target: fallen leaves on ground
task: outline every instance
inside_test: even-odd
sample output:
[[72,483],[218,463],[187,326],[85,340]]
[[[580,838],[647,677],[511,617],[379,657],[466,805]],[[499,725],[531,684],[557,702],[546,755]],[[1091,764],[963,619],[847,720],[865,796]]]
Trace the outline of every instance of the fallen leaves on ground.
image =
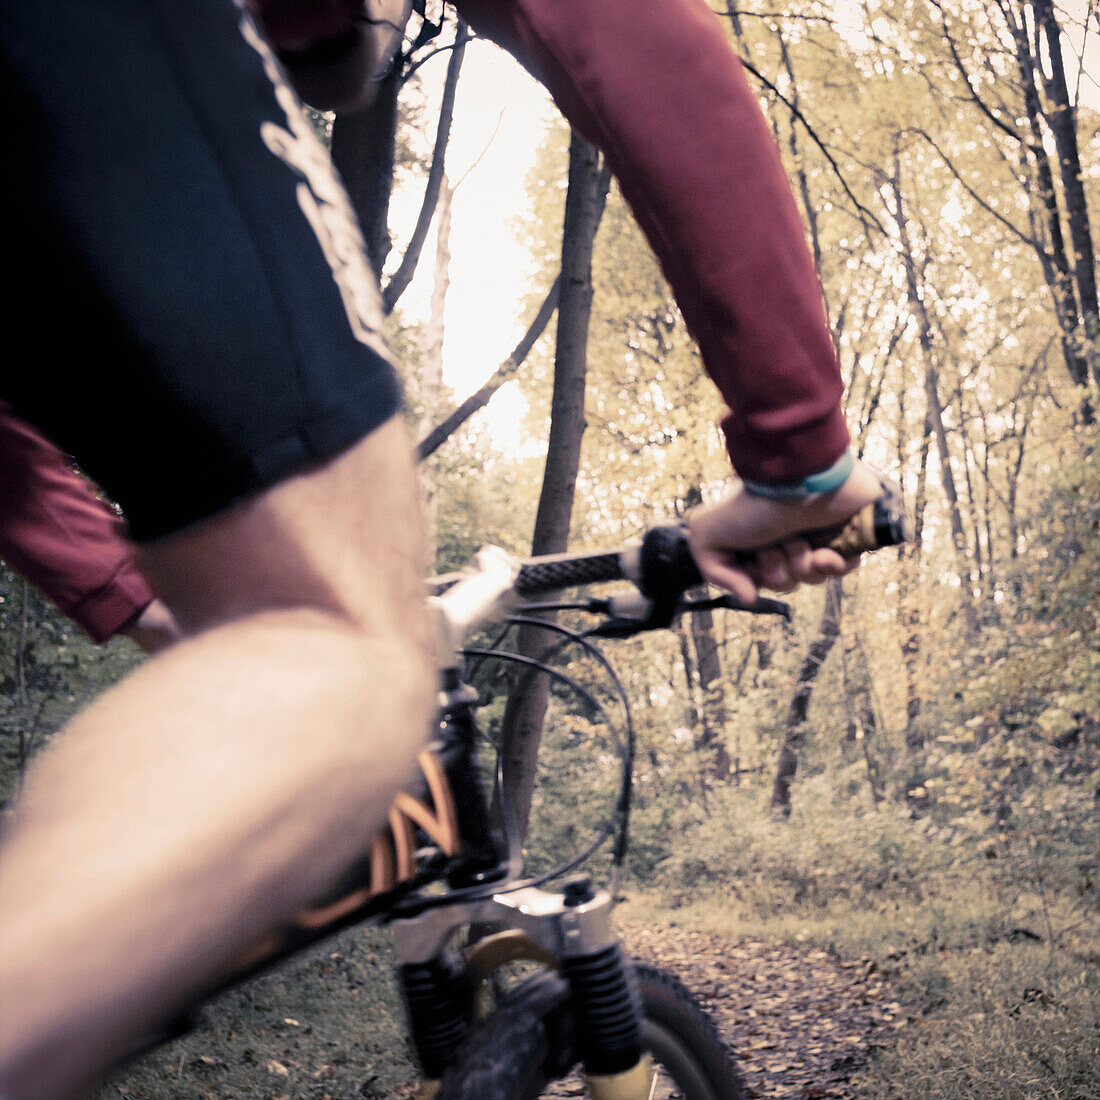
[[902,1023],[900,1006],[888,998],[887,989],[871,964],[843,961],[816,947],[764,943],[748,940],[730,941],[709,933],[625,925],[621,930],[626,948],[634,958],[676,974],[713,1019],[743,1077],[748,1097],[811,1100],[844,1100],[853,1094],[848,1084],[865,1062],[877,1035]]

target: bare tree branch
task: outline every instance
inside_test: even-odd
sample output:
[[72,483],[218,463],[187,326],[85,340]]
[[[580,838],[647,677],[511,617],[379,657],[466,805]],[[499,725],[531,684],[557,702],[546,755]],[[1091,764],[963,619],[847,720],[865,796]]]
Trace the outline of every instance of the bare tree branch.
[[802,125],[810,138],[819,149],[832,169],[843,190],[859,213],[859,219],[865,230],[869,232],[872,226],[885,235],[886,230],[873,213],[861,203],[852,191],[834,157],[799,108],[780,92],[776,85],[766,77],[750,62],[743,55],[740,59],[743,66],[781,102]]
[[414,231],[398,268],[383,291],[382,300],[384,312],[388,315],[413,278],[438,201],[445,169],[445,156],[450,133],[458,77],[469,32],[464,21],[460,20],[457,27],[454,48],[449,59],[433,153],[433,157],[423,200]]
[[545,329],[558,305],[560,293],[560,274],[555,280],[532,323],[509,357],[504,360],[490,378],[472,395],[463,402],[421,441],[417,449],[418,459],[422,461],[428,457],[475,413],[485,406],[496,391],[515,375],[539,337]]
[[1017,238],[1037,251],[1045,251],[1042,243],[1020,229],[995,209],[977,192],[969,185],[947,155],[927,132],[919,128],[912,128],[911,132],[924,139],[936,152],[962,187],[979,206]]
[[930,4],[940,13],[943,32],[956,67],[966,86],[971,100],[980,111],[997,127],[1017,141],[1023,140],[1015,128],[998,116],[985,102],[979,94],[963,61],[958,52],[957,46],[948,26],[947,17],[940,0],[929,0]]

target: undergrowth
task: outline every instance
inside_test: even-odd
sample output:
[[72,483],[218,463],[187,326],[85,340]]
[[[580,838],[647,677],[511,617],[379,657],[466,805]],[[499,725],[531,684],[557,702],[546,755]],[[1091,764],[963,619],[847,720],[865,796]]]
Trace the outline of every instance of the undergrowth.
[[817,944],[882,974],[905,1009],[893,1028],[882,1034],[856,1086],[866,1098],[1100,1098],[1100,916],[1098,912],[1096,822],[1083,798],[1070,813],[1060,804],[1057,818],[1018,814],[1012,829],[990,830],[985,818],[964,816],[947,824],[900,809],[871,812],[839,801],[840,776],[822,774],[803,784],[792,819],[772,822],[761,810],[766,791],[728,791],[708,818],[692,822],[687,842],[655,869],[644,890],[631,891],[622,913],[629,919],[709,930],[730,937]]
[[194,1029],[185,1037],[164,1045],[115,1074],[99,1095],[99,1100],[377,1100],[412,1096],[415,1069],[397,989],[392,977],[392,957],[387,936],[376,928],[345,933],[270,974],[226,994],[200,1012]]

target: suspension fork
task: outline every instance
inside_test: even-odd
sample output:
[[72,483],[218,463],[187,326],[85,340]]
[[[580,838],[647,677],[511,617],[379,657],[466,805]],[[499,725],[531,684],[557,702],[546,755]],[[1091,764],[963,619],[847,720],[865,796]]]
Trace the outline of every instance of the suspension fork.
[[475,713],[478,697],[476,690],[464,682],[455,669],[446,669],[442,675],[440,724],[433,748],[446,773],[454,803],[460,843],[459,858],[447,873],[448,884],[453,888],[470,887],[504,878],[507,872],[503,843],[492,824],[490,810],[481,782],[477,747],[479,734]]
[[[578,1045],[591,1096],[597,1100],[647,1100],[649,1072],[642,1048],[642,1010],[632,971],[610,922],[612,899],[606,891],[594,892],[586,878],[569,883],[564,894],[553,894],[531,887],[431,909],[391,924],[412,1036],[426,1077],[424,1095],[433,1095],[436,1081],[454,1055],[472,1023],[479,979],[485,980],[501,961],[529,960],[556,967],[568,983]],[[504,930],[473,947],[464,963],[445,948],[453,931],[473,923]]]

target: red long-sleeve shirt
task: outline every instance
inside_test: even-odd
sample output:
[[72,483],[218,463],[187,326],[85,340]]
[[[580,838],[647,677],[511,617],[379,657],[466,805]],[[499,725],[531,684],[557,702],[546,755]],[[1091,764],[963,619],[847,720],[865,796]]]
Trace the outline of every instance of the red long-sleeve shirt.
[[799,215],[774,139],[718,19],[701,0],[459,0],[455,5],[473,26],[514,53],[549,90],[572,125],[601,150],[658,259],[709,372],[731,409],[723,424],[732,463],[742,477],[771,483],[795,481],[830,467],[850,442],[840,405],[842,384],[818,280]]
[[123,521],[72,467],[67,457],[0,402],[0,555],[99,643],[106,640],[134,621],[155,597],[134,564],[132,547],[126,539]]

